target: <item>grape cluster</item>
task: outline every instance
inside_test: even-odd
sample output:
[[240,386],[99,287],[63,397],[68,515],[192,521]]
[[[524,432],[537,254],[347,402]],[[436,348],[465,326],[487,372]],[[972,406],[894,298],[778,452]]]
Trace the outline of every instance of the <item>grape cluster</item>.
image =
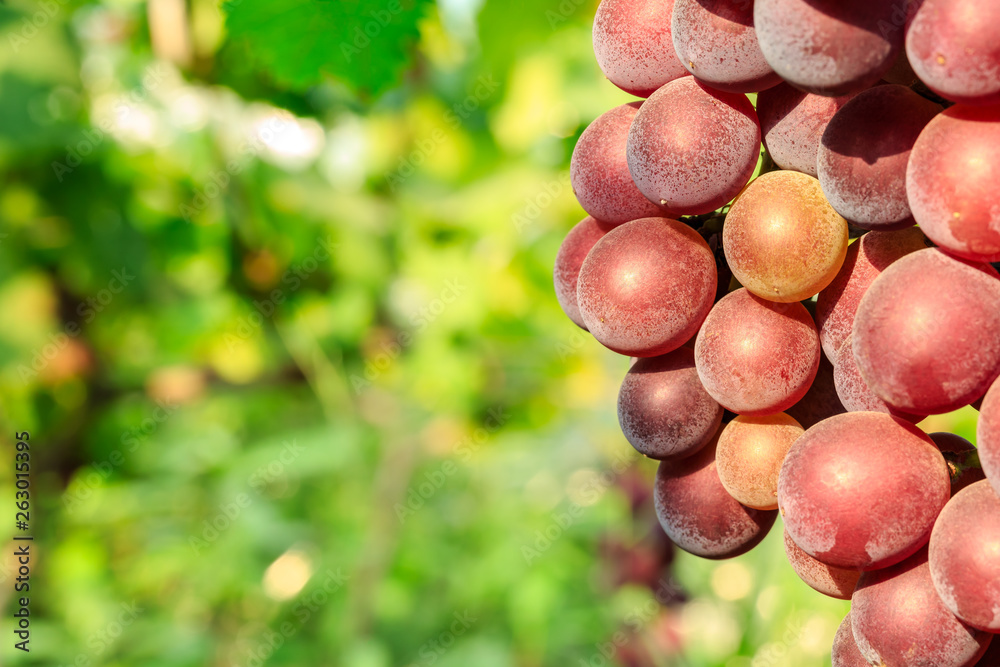
[[[634,358],[619,392],[618,415],[624,436],[641,454],[660,461],[653,494],[659,524],[676,547],[711,560],[738,556],[760,543],[781,513],[788,562],[803,581],[822,594],[853,602],[832,648],[833,667],[857,665],[952,667],[1000,664],[1000,601],[1000,276],[991,264],[1000,259],[1000,3],[995,0],[602,0],[595,16],[593,39],[598,64],[612,84],[642,99],[608,111],[583,131],[572,157],[570,180],[587,217],[570,232],[555,259],[556,296],[568,317],[611,351]],[[979,408],[978,448],[952,433],[924,433],[918,422],[969,405]]]

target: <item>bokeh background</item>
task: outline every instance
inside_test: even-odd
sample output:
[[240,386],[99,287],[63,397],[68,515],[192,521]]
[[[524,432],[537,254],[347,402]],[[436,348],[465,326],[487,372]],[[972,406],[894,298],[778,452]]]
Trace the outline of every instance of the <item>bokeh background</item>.
[[[0,662],[44,665],[444,667],[829,665],[829,643],[848,605],[823,598],[800,583],[783,558],[780,521],[762,547],[732,562],[712,563],[672,552],[655,523],[648,493],[656,464],[638,459],[618,431],[614,401],[628,362],[606,351],[564,319],[552,293],[551,266],[562,236],[583,216],[569,187],[568,163],[576,138],[596,115],[630,99],[602,78],[589,40],[595,0],[230,0],[11,0],[0,8],[0,461],[0,492],[13,524],[13,432],[29,430],[33,449],[32,653],[14,651],[9,613],[1,628]],[[924,425],[971,437],[976,413],[968,411]],[[0,559],[0,600],[11,609],[13,542]]]

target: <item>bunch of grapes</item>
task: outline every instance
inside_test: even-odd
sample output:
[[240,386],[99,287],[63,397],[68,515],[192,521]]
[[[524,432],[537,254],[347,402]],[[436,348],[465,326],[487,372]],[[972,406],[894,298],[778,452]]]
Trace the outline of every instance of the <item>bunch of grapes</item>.
[[[833,648],[833,666],[859,665],[956,667],[1000,664],[1000,641],[987,653],[1000,625],[1000,381],[1000,276],[992,265],[1000,257],[1000,3],[995,0],[603,0],[597,9],[593,37],[596,59],[610,82],[641,99],[610,110],[583,131],[571,160],[571,185],[588,217],[570,231],[554,262],[556,295],[569,318],[607,348],[634,359],[619,392],[618,415],[624,435],[641,454],[660,461],[653,494],[659,523],[676,546],[705,559],[740,556],[762,541],[782,513],[786,554],[796,573],[818,593],[853,601]],[[968,405],[979,408],[978,448],[952,433],[923,433],[917,422]]]

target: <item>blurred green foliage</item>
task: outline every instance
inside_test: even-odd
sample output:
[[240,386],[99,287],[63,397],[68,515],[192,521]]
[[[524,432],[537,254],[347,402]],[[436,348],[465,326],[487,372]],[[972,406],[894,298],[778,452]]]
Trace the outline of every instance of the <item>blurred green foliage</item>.
[[[652,579],[686,590],[688,599],[660,609],[649,586],[633,583],[631,550],[656,541],[654,519],[629,489],[649,488],[655,465],[636,461],[617,428],[614,400],[625,366],[565,320],[551,292],[551,265],[562,236],[582,216],[568,184],[568,160],[577,136],[592,118],[629,98],[602,79],[589,46],[594,0],[449,1],[203,0],[19,1],[0,7],[0,388],[3,461],[13,461],[13,432],[31,431],[34,535],[31,654],[13,650],[7,617],[0,654],[4,663],[50,665],[333,665],[351,667],[418,665],[822,665],[845,606],[810,592],[783,561],[780,526],[755,553],[721,566],[682,555]],[[11,606],[12,546],[0,562],[0,599]],[[13,498],[13,465],[0,466],[0,498]],[[640,646],[654,657],[627,663]]]

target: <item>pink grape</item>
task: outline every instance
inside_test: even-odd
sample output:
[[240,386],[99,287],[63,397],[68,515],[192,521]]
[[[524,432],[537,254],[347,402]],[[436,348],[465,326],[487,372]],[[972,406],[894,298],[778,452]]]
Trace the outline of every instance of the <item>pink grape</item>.
[[907,197],[906,184],[907,166],[912,148],[923,129],[943,108],[903,86],[881,85],[862,92],[845,104],[834,116],[824,131],[818,155],[818,176],[825,195],[837,212],[856,225],[865,229],[889,230],[909,227],[914,224]]
[[912,414],[938,414],[952,411],[977,399],[1000,373],[1000,281],[995,270],[984,264],[975,264],[951,257],[934,247],[909,254],[893,263],[874,280],[859,305],[853,327],[853,351],[862,376],[875,394],[893,408]]
[[912,213],[926,235],[937,244],[949,252],[974,261],[993,262],[1000,261],[1000,207],[996,206],[997,184],[1000,180],[1000,107],[982,108],[955,106],[938,115],[923,129],[915,144],[908,164],[906,187]]
[[864,570],[880,569],[901,561],[914,553],[927,542],[935,519],[950,497],[950,483],[947,465],[941,453],[929,438],[914,425],[885,414],[866,412],[855,412],[832,417],[809,429],[796,443],[785,460],[779,477],[778,500],[786,529],[794,542],[808,554],[824,563],[837,567]]
[[784,80],[797,88],[820,95],[837,96],[857,92],[873,85],[890,69],[903,44],[903,21],[892,22],[897,3],[893,0],[756,0],[754,7],[754,21],[760,45],[767,61]]
[[587,255],[596,243],[605,235],[609,228],[603,225],[592,217],[587,217],[571,230],[561,245],[555,260],[554,271],[554,284],[558,302],[569,319],[586,331],[586,326],[580,313],[577,297],[577,285],[581,267]]
[[784,544],[786,556],[793,569],[802,581],[818,592],[835,599],[849,600],[861,575],[860,571],[830,566],[812,557],[797,546],[785,529],[784,534]]
[[713,90],[696,81],[695,77],[684,77],[662,87],[643,104],[631,127],[627,144],[629,170],[638,188],[647,198],[681,215],[693,215],[711,212],[733,199],[751,178],[759,158],[761,135],[755,109],[744,95]]
[[841,270],[827,288],[820,292],[817,301],[816,318],[824,351],[831,360],[835,358],[843,343],[850,334],[860,301],[874,280],[891,264],[905,255],[927,248],[925,236],[918,228],[912,228],[896,231],[875,231],[865,234],[850,246]]
[[924,0],[908,26],[906,41],[906,51],[914,70],[923,82],[937,94],[956,102],[972,104],[1000,104],[1000,5],[993,0]]
[[953,615],[938,596],[932,581],[926,547],[903,562],[879,571],[863,573],[852,598],[851,614],[853,634],[861,654],[873,665],[924,665],[936,667],[973,667],[986,650],[992,638],[991,634],[974,630]]
[[832,652],[832,667],[870,667],[869,662],[861,655],[854,638],[850,611],[839,627],[835,637]]
[[598,241],[583,262],[578,283],[578,302],[584,324],[597,340],[610,349],[626,356],[649,357],[665,354],[681,346],[695,334],[712,307],[717,287],[717,273],[714,255],[700,235],[684,223],[664,218],[643,218],[614,228]]
[[823,133],[836,112],[852,99],[852,95],[829,97],[807,93],[799,90],[786,83],[782,83],[758,94],[756,107],[763,134],[763,142],[773,160],[781,169],[798,171],[814,177],[818,176],[817,167],[818,153]]
[[878,412],[892,415],[913,423],[921,422],[927,415],[912,415],[895,410],[876,395],[871,389],[863,378],[857,365],[853,350],[853,336],[849,336],[843,344],[834,359],[834,376],[838,397],[849,412]]
[[724,427],[719,437],[716,457],[719,476],[725,488],[737,501],[748,507],[764,510],[777,509],[777,491],[778,475],[785,457],[795,441],[805,431],[794,419],[783,413],[759,417],[738,416]]
[[699,375],[708,393],[726,408],[741,415],[760,416],[782,412],[795,404],[806,394],[817,373],[821,351],[817,332],[808,311],[800,303],[780,304],[760,299],[745,289],[739,289],[724,297],[712,310],[699,332],[695,347],[695,357]]
[[778,512],[750,509],[740,504],[727,493],[718,476],[715,459],[717,438],[695,455],[675,462],[661,462],[657,472],[654,495],[654,503],[658,519],[665,533],[679,548],[703,558],[720,559],[735,557],[750,550],[764,539],[775,521]]
[[593,44],[596,58],[601,69],[611,82],[628,93],[645,98],[667,83],[688,74],[674,51],[670,25],[670,19],[675,0],[602,0],[596,12],[593,30]]
[[992,484],[995,491],[1000,495],[1000,382],[995,382],[982,400],[977,428],[977,440],[979,457],[985,474]]
[[761,91],[781,83],[781,79],[766,62],[758,44],[753,25],[753,1],[737,2],[730,0],[675,0],[671,26],[673,41],[679,60],[690,73],[703,83],[717,90],[740,93]]
[[630,127],[640,107],[639,102],[618,106],[599,117],[584,131],[576,145],[571,162],[571,181],[574,192],[584,210],[598,220],[610,226],[614,226],[640,218],[661,216],[670,217],[670,213],[647,199],[636,187],[629,172],[626,154],[626,144]]

